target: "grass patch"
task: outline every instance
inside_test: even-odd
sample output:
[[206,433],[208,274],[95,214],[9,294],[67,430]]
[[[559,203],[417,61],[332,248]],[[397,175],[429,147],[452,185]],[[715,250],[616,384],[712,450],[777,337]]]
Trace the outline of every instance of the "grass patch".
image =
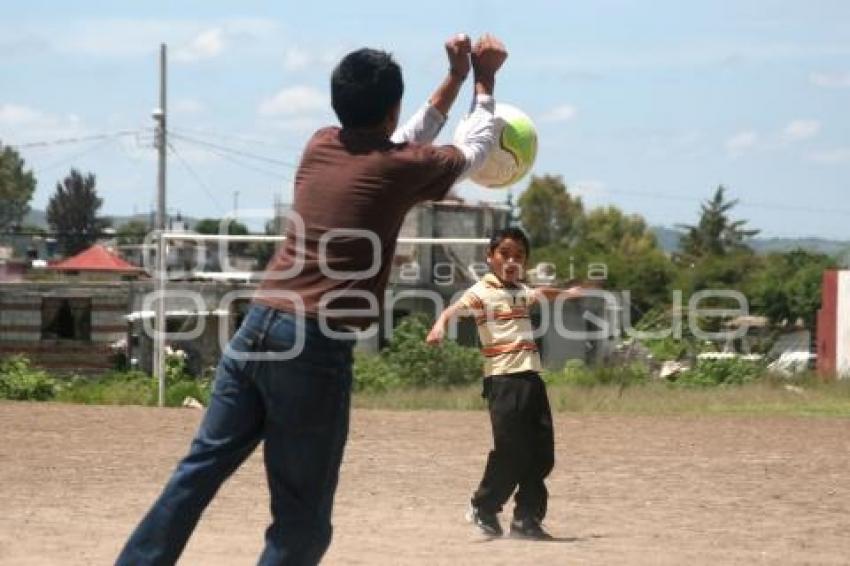
[[355,392],[353,399],[353,407],[361,409],[412,410],[480,410],[486,408],[486,402],[481,396],[481,385],[449,388],[419,388],[397,389],[382,391],[365,391]]
[[144,374],[135,372],[130,372],[125,374],[108,374],[104,376],[92,377],[83,377],[77,376],[63,383],[53,400],[59,402],[98,405],[145,405],[150,404],[151,396],[151,378]]
[[[766,381],[718,387],[702,388],[677,387],[663,382],[648,382],[637,384],[607,384],[590,386],[569,384],[548,385],[549,398],[554,412],[584,414],[681,415],[807,416],[850,417],[850,382],[820,382],[816,380],[793,381],[793,390],[786,389],[785,382]],[[378,392],[359,392],[354,395],[354,407],[364,409],[415,410],[480,410],[487,407],[480,395],[480,385],[448,389],[436,388],[397,390]]]
[[[100,376],[90,377],[75,377],[60,384],[53,400],[59,402],[95,405],[144,405],[153,406],[158,404],[158,382],[153,378],[141,372],[116,372]],[[192,397],[204,404],[208,404],[210,392],[210,381],[187,378],[183,378],[166,383],[165,406],[181,406],[185,397]]]
[[691,414],[705,415],[790,416],[823,416],[850,417],[850,384],[841,382],[797,384],[793,390],[786,389],[784,384],[765,381],[732,386],[705,388],[683,388],[664,383],[649,383],[638,386],[600,386],[590,387],[556,386],[550,388],[549,393],[553,410],[565,412],[652,415],[668,415]]

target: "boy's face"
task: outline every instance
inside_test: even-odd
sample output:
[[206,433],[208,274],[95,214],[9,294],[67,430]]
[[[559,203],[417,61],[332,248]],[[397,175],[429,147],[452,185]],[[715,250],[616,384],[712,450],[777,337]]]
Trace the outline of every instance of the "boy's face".
[[504,238],[494,249],[488,252],[487,258],[487,262],[494,274],[503,282],[509,284],[514,284],[523,279],[527,258],[527,252],[522,242],[509,238]]

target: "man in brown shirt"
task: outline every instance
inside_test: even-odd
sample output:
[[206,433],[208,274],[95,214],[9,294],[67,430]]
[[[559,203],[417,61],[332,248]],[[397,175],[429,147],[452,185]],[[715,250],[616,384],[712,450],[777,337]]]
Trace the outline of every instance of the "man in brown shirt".
[[[460,176],[482,165],[495,141],[492,94],[495,74],[508,55],[498,40],[486,34],[472,46],[467,36],[459,35],[446,42],[450,71],[424,108],[396,133],[403,88],[401,69],[386,52],[364,49],[347,54],[333,72],[331,81],[332,105],[342,126],[320,129],[308,143],[297,173],[293,214],[288,218],[285,243],[267,267],[266,277],[245,320],[226,347],[218,367],[210,403],[187,456],[179,464],[157,501],[130,537],[117,561],[118,565],[175,564],[202,513],[223,481],[263,442],[273,521],[266,532],[260,564],[317,564],[330,543],[332,529],[330,519],[340,463],[348,434],[353,339],[341,328],[360,327],[377,318],[400,226],[407,211],[419,201],[441,199]],[[470,131],[458,145],[438,147],[431,145],[472,66],[476,91]]]
[[[442,199],[460,176],[480,165],[494,142],[492,122],[492,89],[489,78],[478,77],[469,137],[458,145],[430,146],[440,129],[469,66],[449,49],[451,72],[426,105],[395,136],[388,135],[396,129],[399,108],[397,104],[377,118],[361,118],[364,103],[359,66],[370,60],[396,85],[397,97],[401,95],[401,75],[395,77],[394,64],[384,53],[363,50],[350,54],[335,71],[332,103],[344,128],[330,127],[318,131],[308,143],[296,176],[293,208],[286,231],[288,239],[270,263],[256,301],[282,311],[317,319],[324,328],[342,324],[362,326],[377,320],[401,224],[408,210],[421,201]],[[491,38],[484,38],[478,47],[484,57]],[[458,49],[465,49],[468,42],[455,39]],[[383,94],[366,95],[380,101]]]

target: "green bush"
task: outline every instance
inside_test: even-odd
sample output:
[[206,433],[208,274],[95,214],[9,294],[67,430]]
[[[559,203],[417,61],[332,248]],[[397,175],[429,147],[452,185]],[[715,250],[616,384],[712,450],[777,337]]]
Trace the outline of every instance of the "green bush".
[[671,360],[679,360],[684,358],[694,349],[688,341],[671,337],[667,337],[662,339],[646,340],[641,343],[653,354],[653,358],[661,362]]
[[356,353],[354,361],[354,380],[353,387],[355,391],[384,392],[396,388],[401,384],[396,370],[392,368],[385,358],[379,355],[373,355]]
[[384,391],[395,388],[438,386],[445,387],[468,385],[481,379],[483,360],[478,350],[461,346],[448,339],[438,346],[430,346],[424,341],[430,325],[424,316],[412,315],[403,320],[395,329],[390,344],[377,356],[357,355],[354,367],[355,391]]
[[[167,349],[165,364],[165,390],[164,405],[171,407],[179,407],[187,397],[192,397],[207,406],[211,395],[212,379],[206,378],[196,379],[186,371],[186,355],[184,351]],[[159,393],[159,386],[157,378],[150,378],[150,392],[149,405],[158,405]]]
[[[100,376],[88,377],[75,376],[60,387],[56,397],[56,401],[72,403],[106,405],[145,405],[154,406],[158,404],[158,380],[140,371],[119,372],[115,371]],[[186,397],[193,397],[206,406],[209,402],[211,387],[210,380],[189,378],[171,379],[176,375],[166,372],[166,382],[165,405],[172,407],[181,406]]]
[[624,386],[648,382],[650,375],[649,368],[639,363],[616,366],[599,366],[590,368],[581,360],[569,360],[561,371],[547,371],[543,373],[543,379],[549,385],[571,385],[589,387],[601,385],[619,385]]
[[12,400],[28,400],[43,401],[51,399],[57,394],[58,382],[44,371],[35,369],[30,366],[30,362],[25,356],[17,355],[0,361],[0,398]]
[[[201,402],[204,406],[208,405],[211,392],[211,383],[205,380],[186,379],[167,384],[165,392],[165,406],[172,407],[177,407],[181,406],[186,397],[191,397]],[[154,380],[152,384],[151,393],[149,404],[156,405],[158,401],[158,383]]]
[[187,354],[182,350],[173,350],[169,347],[166,347],[165,368],[164,366],[166,383],[169,384],[192,379],[186,369],[186,364]]
[[765,367],[761,362],[735,358],[727,358],[723,359],[707,359],[699,360],[694,368],[680,374],[674,383],[685,386],[700,386],[705,387],[727,385],[739,385],[753,381],[765,374]]
[[63,384],[56,396],[56,401],[71,403],[106,405],[144,405],[150,403],[151,395],[151,388],[150,377],[145,373],[138,371],[125,372],[115,371],[103,375],[91,377],[75,376]]

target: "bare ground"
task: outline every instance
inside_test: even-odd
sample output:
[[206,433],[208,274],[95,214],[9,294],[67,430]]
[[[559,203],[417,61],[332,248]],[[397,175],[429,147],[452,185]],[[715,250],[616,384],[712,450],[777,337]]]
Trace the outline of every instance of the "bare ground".
[[[323,564],[834,564],[850,564],[850,420],[821,418],[657,417],[556,415],[557,465],[550,479],[550,512],[546,524],[559,540],[543,543],[505,539],[490,541],[477,537],[463,520],[466,502],[481,473],[489,444],[489,424],[485,412],[394,412],[355,410],[335,510],[335,537]],[[202,413],[193,410],[10,403],[0,403],[0,564],[29,565],[110,564],[124,540],[160,490],[177,461],[185,451]],[[259,450],[225,485],[203,517],[180,564],[221,566],[256,563],[268,514],[268,498]]]

